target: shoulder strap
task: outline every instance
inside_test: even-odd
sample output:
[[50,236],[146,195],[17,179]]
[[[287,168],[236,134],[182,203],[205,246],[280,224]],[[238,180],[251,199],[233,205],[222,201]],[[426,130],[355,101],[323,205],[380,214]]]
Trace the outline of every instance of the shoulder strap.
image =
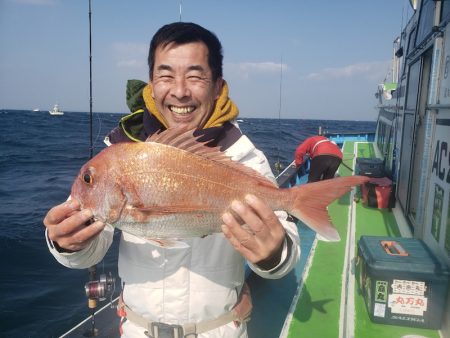
[[324,140],[321,140],[317,142],[316,142],[311,151],[311,153],[313,153],[317,146],[322,143],[326,142],[330,142],[330,140],[326,139],[322,139]]

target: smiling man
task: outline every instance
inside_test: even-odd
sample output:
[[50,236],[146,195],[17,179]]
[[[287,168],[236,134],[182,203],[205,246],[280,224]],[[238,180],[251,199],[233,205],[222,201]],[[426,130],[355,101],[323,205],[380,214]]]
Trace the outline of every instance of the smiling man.
[[214,105],[220,94],[223,82],[221,78],[215,78],[208,64],[208,49],[204,43],[198,42],[193,42],[185,45],[177,45],[173,43],[163,46],[159,46],[156,50],[154,64],[150,82],[157,109],[161,114],[166,124],[171,127],[185,126],[189,129],[203,127],[213,110]]
[[[296,226],[286,220],[286,212],[274,213],[269,206],[253,195],[247,195],[243,201],[233,201],[230,212],[223,213],[222,232],[204,237],[184,239],[188,247],[171,249],[160,246],[122,231],[119,253],[119,273],[123,283],[121,316],[126,319],[122,326],[122,337],[231,337],[247,337],[245,321],[251,310],[251,300],[244,279],[244,261],[246,260],[253,271],[264,278],[281,278],[291,270],[299,258],[299,239]],[[228,96],[228,88],[222,74],[222,47],[216,35],[196,24],[178,22],[161,27],[152,39],[149,52],[149,83],[137,87],[137,93],[129,88],[128,97],[136,97],[142,105],[120,121],[119,126],[108,135],[108,143],[145,141],[147,137],[160,130],[177,127],[193,128],[209,146],[217,146],[228,156],[255,170],[270,179],[275,180],[266,158],[239,129],[236,120],[238,109]],[[63,265],[73,268],[86,268],[101,261],[113,240],[113,227],[100,221],[84,226],[93,217],[91,210],[80,210],[79,201],[72,200],[52,208],[44,219],[48,245],[55,258]],[[250,228],[250,232],[241,226],[242,220]]]

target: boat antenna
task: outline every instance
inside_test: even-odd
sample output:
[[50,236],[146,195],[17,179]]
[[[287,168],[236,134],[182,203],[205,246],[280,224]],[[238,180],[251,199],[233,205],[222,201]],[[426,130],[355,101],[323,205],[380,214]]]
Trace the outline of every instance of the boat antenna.
[[279,96],[279,102],[278,123],[278,127],[279,135],[277,145],[277,160],[274,165],[276,172],[277,170],[277,174],[279,174],[283,168],[283,167],[280,161],[280,152],[281,132],[281,116],[282,96],[282,84],[283,64],[283,59],[281,55],[280,70],[280,75]]
[[181,23],[182,19],[182,0],[180,0],[179,7],[179,20]]

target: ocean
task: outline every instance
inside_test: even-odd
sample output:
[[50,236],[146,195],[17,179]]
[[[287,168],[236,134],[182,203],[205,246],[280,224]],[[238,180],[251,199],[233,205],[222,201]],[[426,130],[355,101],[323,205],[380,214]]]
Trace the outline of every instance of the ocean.
[[[66,200],[69,194],[71,185],[81,166],[90,158],[90,125],[89,112],[67,112],[62,116],[52,116],[45,112],[0,109],[0,266],[4,266],[0,280],[0,337],[57,337],[90,315],[83,285],[89,280],[89,271],[68,269],[58,264],[48,251],[44,236],[43,218],[51,207]],[[241,129],[268,158],[271,165],[278,161],[287,166],[293,159],[295,147],[307,137],[316,134],[320,126],[329,132],[362,131],[375,131],[376,122],[318,120],[242,118]],[[108,131],[118,124],[121,114],[94,113],[93,124],[94,154],[104,148],[103,138]],[[118,240],[116,240],[104,259],[97,267],[97,273],[110,272],[117,277],[117,262]]]

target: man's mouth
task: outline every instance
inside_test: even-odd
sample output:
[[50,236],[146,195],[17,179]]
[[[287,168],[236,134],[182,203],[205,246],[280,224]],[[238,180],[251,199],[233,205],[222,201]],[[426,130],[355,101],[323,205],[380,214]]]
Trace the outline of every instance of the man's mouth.
[[179,107],[171,105],[168,107],[171,112],[182,115],[188,114],[195,110],[195,106],[187,106]]

